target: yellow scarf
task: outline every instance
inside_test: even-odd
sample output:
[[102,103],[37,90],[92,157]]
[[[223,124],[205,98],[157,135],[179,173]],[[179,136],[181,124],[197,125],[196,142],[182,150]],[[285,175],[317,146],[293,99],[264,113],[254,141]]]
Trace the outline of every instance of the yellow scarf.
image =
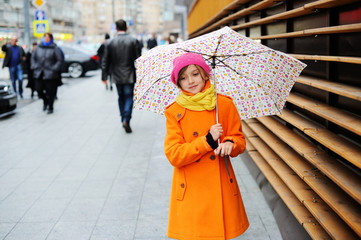
[[195,111],[200,111],[207,110],[209,111],[214,109],[216,105],[215,90],[214,85],[210,84],[209,88],[204,91],[191,96],[187,95],[183,92],[178,96],[177,97],[175,101],[181,106],[187,109]]

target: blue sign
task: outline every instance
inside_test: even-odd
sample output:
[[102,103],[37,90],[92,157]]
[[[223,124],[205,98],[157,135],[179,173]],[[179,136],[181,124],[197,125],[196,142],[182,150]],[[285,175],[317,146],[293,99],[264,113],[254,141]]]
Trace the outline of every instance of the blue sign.
[[44,23],[39,23],[41,24],[36,24],[36,29],[35,29],[37,33],[43,34],[46,33],[46,24]]
[[35,13],[35,20],[45,20],[46,18],[45,11],[43,10],[36,10]]
[[45,34],[43,33],[49,32],[49,25],[47,20],[37,20],[33,21],[33,29],[34,29],[33,33],[35,37],[39,37],[39,38],[43,36]]

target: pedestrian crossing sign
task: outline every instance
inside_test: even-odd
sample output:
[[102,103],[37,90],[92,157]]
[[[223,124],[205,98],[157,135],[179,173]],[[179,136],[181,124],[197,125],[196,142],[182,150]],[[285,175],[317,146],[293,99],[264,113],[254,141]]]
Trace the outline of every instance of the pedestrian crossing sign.
[[45,34],[43,33],[49,32],[49,25],[47,20],[36,20],[34,21],[33,22],[33,33],[34,37],[40,38],[41,37]]

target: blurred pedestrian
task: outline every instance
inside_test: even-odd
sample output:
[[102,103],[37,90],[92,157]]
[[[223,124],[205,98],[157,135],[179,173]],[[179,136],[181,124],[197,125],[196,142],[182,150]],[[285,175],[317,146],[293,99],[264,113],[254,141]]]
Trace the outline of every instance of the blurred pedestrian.
[[121,119],[123,127],[127,133],[131,133],[130,120],[132,116],[134,87],[136,79],[136,75],[134,61],[141,55],[141,51],[139,42],[137,39],[130,36],[126,33],[127,29],[127,23],[121,19],[115,22],[116,25],[117,35],[110,41],[106,44],[102,64],[102,79],[106,83],[108,74],[110,75],[110,80],[116,85],[118,96],[118,102]]
[[147,49],[149,50],[157,46],[157,44],[158,46],[156,37],[155,33],[152,33],[151,37],[152,38],[148,39],[147,44]]
[[[105,37],[103,43],[101,44],[97,51],[97,55],[99,56],[100,67],[102,64],[102,60],[104,55],[105,47],[110,38],[110,36],[107,32],[105,35]],[[110,86],[110,90],[114,89],[113,88],[111,82],[106,81],[105,83],[104,81],[106,89],[107,91],[108,87],[108,82]],[[106,77],[106,80],[108,80],[108,74]],[[103,76],[103,69],[102,71],[102,78]],[[103,79],[104,78],[100,79],[103,80]]]
[[25,66],[27,71],[28,81],[26,87],[31,89],[31,98],[35,97],[34,96],[35,88],[35,80],[33,76],[33,71],[31,68],[31,58],[32,54],[35,50],[37,46],[37,42],[33,42],[32,44],[32,48],[26,53],[26,57]]
[[31,67],[33,70],[33,75],[36,80],[35,83],[36,87],[39,97],[43,99],[43,110],[50,114],[53,113],[54,108],[53,107],[55,97],[58,85],[59,85],[59,77],[61,72],[61,68],[63,63],[63,58],[61,50],[57,46],[54,42],[54,39],[52,33],[48,32],[44,34],[41,42],[32,55],[31,62]]
[[[228,156],[235,157],[244,152],[246,145],[238,112],[231,98],[218,94],[216,104],[215,90],[214,85],[210,83],[210,68],[201,55],[194,53],[187,53],[174,59],[171,80],[181,91],[175,102],[168,106],[165,111],[167,132],[165,137],[164,146],[165,153],[169,161],[174,167],[172,187],[170,201],[167,237],[178,239],[232,239],[244,233],[249,226],[249,224],[236,178],[229,157],[226,164],[224,157]],[[219,123],[216,119],[216,111],[218,111]]]
[[26,59],[25,52],[22,47],[17,45],[18,38],[15,36],[13,36],[10,44],[7,43],[2,46],[2,51],[6,53],[5,58],[3,64],[3,68],[8,66],[13,89],[16,94],[17,92],[16,80],[18,80],[19,90],[19,94],[22,99],[23,97],[23,72],[22,65],[23,63]]
[[59,76],[57,82],[57,84],[58,82],[57,87],[55,91],[55,95],[54,99],[56,100],[58,99],[57,92],[58,87],[62,86],[63,85],[62,78],[62,74],[64,66],[65,56],[65,55],[62,49],[60,48],[62,47],[57,46],[59,49],[61,53],[62,57],[62,64],[60,69],[61,69],[59,73]]
[[174,35],[170,35],[168,39],[168,44],[172,44],[176,42],[176,37]]
[[101,64],[104,54],[105,48],[106,42],[107,44],[108,39],[110,39],[110,35],[107,33],[106,32],[105,37],[103,43],[101,44],[97,51],[97,55],[98,55],[100,60],[100,64]]

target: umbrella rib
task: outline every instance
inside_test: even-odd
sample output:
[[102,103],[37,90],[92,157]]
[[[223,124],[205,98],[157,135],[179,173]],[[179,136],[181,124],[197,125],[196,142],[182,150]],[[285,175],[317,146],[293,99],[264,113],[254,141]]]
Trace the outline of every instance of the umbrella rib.
[[151,84],[143,93],[139,98],[137,102],[141,101],[142,98],[154,84],[163,79],[170,76],[171,75],[167,75],[165,76],[164,76],[158,79]]
[[[216,58],[218,61],[222,63],[222,64],[230,69],[235,72],[235,73],[244,77],[247,79],[248,79],[260,87],[264,90],[264,92],[268,93],[264,87],[260,85],[256,82],[254,81],[250,78],[248,78],[242,74],[238,72],[223,61],[223,60]],[[281,111],[278,107],[275,100],[273,98],[271,94],[268,94],[274,103],[274,104],[276,107],[279,113],[281,113]]]
[[213,55],[214,56],[216,56],[216,54],[218,50],[218,48],[222,40],[223,34],[221,34],[219,38],[219,40],[217,46]]

